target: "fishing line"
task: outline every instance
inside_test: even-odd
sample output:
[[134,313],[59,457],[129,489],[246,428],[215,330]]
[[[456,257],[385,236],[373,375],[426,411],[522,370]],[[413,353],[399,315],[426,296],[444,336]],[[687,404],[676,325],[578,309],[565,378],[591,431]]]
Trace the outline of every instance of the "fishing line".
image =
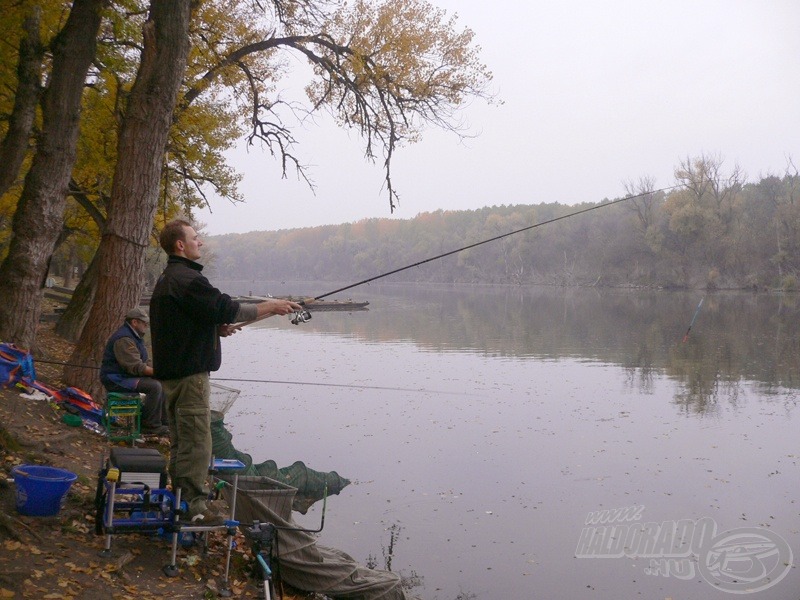
[[[257,383],[287,385],[296,385],[358,389],[363,389],[425,393],[429,393],[445,395],[455,395],[468,396],[475,395],[462,392],[457,392],[437,390],[431,390],[420,388],[408,388],[362,385],[326,383],[316,382],[290,381],[232,378],[222,378],[214,377],[210,381],[242,382],[249,383]],[[36,359],[35,362],[56,365],[99,370],[98,366],[81,365],[59,361],[54,361],[42,359]]]
[[446,395],[473,396],[477,395],[463,392],[459,392],[436,390],[431,390],[420,388],[407,388],[365,385],[343,384],[315,382],[286,381],[274,380],[249,379],[235,378],[220,378],[216,377],[210,380],[213,381],[257,383],[274,384],[299,385],[327,387],[365,389],[374,390],[395,391],[425,393],[432,393]]
[[302,305],[322,299],[337,293],[410,269],[469,249],[543,226],[589,212],[614,205],[619,203],[652,194],[669,191],[684,186],[684,184],[679,184],[667,187],[617,199],[583,209],[528,226],[478,242],[404,266],[357,282],[317,296],[309,300],[298,302]]
[[61,361],[54,361],[38,358],[36,358],[34,362],[37,363],[41,363],[80,368],[99,370],[100,368],[99,366],[83,365],[79,364],[75,364]]

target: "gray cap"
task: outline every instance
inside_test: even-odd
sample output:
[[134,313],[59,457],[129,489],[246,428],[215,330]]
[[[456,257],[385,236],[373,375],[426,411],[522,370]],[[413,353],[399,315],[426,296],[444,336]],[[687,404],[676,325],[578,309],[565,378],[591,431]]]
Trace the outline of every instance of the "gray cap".
[[126,321],[131,321],[129,320],[136,319],[142,321],[149,324],[149,317],[146,311],[139,307],[136,307],[128,312],[125,317]]

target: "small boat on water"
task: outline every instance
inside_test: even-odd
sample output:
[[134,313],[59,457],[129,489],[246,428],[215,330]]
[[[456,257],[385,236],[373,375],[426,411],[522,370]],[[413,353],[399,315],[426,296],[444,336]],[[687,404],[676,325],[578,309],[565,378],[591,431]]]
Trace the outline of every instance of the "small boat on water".
[[[305,300],[310,311],[357,311],[368,310],[369,301],[337,300],[328,300],[310,301],[306,298],[302,297],[288,296],[278,296],[274,298],[286,299],[294,301],[298,301]],[[65,304],[68,303],[74,290],[56,286],[52,286],[45,290],[44,296],[59,303]],[[240,302],[249,304],[262,302],[274,296],[267,296],[247,295],[245,296],[234,296],[233,299]],[[149,293],[145,293],[142,297],[140,303],[143,306],[148,305],[150,297]]]
[[368,310],[369,301],[337,300],[326,300],[310,301],[306,298],[291,296],[259,296],[249,295],[247,296],[236,296],[232,299],[244,303],[257,303],[262,302],[271,298],[279,298],[298,302],[304,300],[308,309],[313,312],[318,311],[357,311]]

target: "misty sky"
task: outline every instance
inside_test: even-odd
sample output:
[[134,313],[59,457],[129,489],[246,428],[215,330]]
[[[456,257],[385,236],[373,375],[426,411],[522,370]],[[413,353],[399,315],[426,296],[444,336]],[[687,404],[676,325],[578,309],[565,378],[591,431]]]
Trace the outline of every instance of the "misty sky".
[[540,1],[432,0],[433,4],[458,14],[460,25],[474,30],[484,61],[494,74],[493,89],[505,104],[493,107],[476,100],[461,113],[477,137],[461,142],[455,135],[429,129],[421,142],[401,148],[394,157],[393,182],[401,197],[398,209],[390,216],[381,165],[365,162],[363,144],[356,134],[339,130],[326,118],[295,132],[300,143],[293,151],[309,166],[316,193],[293,177],[281,179],[278,161],[256,148],[231,151],[232,164],[246,176],[241,188],[247,203],[234,206],[216,199],[211,210],[197,213],[206,234],[283,229],[349,222],[375,217],[412,218],[420,212],[511,204],[594,202],[624,195],[624,182],[654,176],[658,188],[674,184],[673,170],[680,160],[703,153],[723,157],[726,172],[738,163],[751,181],[767,174],[783,175],[790,157],[800,167],[800,0],[616,0]]

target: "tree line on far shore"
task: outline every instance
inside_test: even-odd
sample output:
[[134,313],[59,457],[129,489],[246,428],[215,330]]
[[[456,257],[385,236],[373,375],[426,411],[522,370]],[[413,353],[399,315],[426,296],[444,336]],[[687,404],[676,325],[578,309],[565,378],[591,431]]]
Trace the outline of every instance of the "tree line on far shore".
[[[580,285],[720,289],[797,289],[800,267],[800,173],[790,160],[783,176],[769,175],[749,184],[736,166],[725,174],[719,157],[704,156],[683,160],[675,170],[675,185],[656,191],[653,180],[646,177],[626,185],[630,199],[503,238],[390,276],[392,281],[455,283]],[[208,242],[214,257],[208,268],[220,278],[258,281],[297,280],[358,281],[494,237],[596,206],[589,203],[572,206],[550,202],[528,205],[497,205],[477,210],[429,212],[410,220],[370,219],[349,224],[209,237]]]

